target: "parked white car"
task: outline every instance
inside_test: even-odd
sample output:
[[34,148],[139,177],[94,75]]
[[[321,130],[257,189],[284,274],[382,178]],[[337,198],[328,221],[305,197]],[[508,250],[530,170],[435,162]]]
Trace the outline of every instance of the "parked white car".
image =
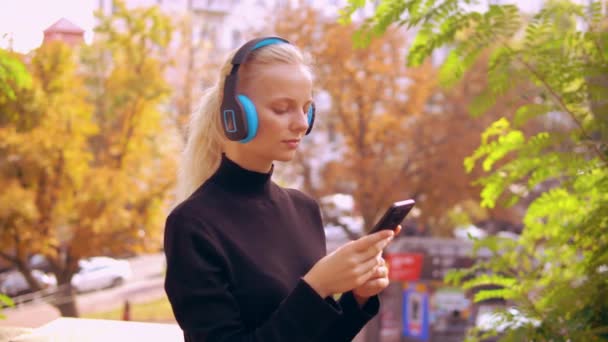
[[73,288],[79,292],[84,292],[117,286],[128,280],[132,275],[132,270],[128,260],[120,260],[101,256],[80,260],[79,263],[79,270],[73,277],[71,283]]
[[[3,274],[2,280],[0,286],[0,293],[3,293],[11,297],[13,297],[31,292],[30,287],[22,273],[16,270],[13,270]],[[56,287],[57,281],[54,275],[45,273],[35,269],[31,271],[33,277],[43,289]]]

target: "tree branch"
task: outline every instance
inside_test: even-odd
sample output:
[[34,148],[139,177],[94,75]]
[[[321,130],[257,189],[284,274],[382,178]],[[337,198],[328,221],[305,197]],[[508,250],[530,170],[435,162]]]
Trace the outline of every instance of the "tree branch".
[[[541,82],[549,93],[554,97],[558,104],[573,120],[577,125],[581,131],[583,135],[587,140],[592,141],[590,135],[586,131],[581,123],[576,116],[568,107],[564,102],[562,98],[557,93],[539,73],[539,72],[528,63],[522,59],[520,55],[515,57],[523,64],[530,73],[535,76],[537,80]],[[599,158],[603,161],[608,164],[608,161],[604,155],[593,142],[592,142],[592,146]],[[512,53],[514,52],[506,43],[501,44],[508,50]]]
[[11,262],[9,263],[15,264],[17,263],[17,259],[13,257],[12,258],[9,254],[3,253],[5,252],[0,251],[0,258],[6,259],[4,260]]

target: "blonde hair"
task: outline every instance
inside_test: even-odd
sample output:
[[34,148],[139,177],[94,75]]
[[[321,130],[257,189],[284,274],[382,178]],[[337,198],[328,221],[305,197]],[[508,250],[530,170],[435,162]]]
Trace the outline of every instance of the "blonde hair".
[[[177,185],[177,204],[186,199],[201,185],[215,173],[220,163],[224,145],[227,140],[224,135],[220,115],[225,79],[232,69],[231,61],[236,51],[232,51],[222,66],[216,83],[205,91],[202,97],[199,109],[191,114],[188,126],[188,136],[185,148],[182,153]],[[264,65],[280,63],[301,64],[310,68],[310,64],[305,59],[299,49],[292,45],[282,43],[269,45],[258,49],[249,54],[246,61],[239,69],[239,81],[243,82],[256,69],[250,67],[254,65]]]

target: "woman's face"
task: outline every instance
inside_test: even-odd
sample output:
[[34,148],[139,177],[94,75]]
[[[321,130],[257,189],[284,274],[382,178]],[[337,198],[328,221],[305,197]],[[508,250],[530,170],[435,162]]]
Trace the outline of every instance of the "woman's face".
[[307,114],[312,101],[312,77],[308,69],[300,64],[288,64],[280,63],[268,65],[253,65],[245,72],[252,72],[244,77],[238,91],[251,99],[256,107],[259,122],[257,134],[250,142],[234,146],[238,161],[246,167],[265,172],[269,169],[273,161],[288,161],[293,159],[299,144],[308,127]]

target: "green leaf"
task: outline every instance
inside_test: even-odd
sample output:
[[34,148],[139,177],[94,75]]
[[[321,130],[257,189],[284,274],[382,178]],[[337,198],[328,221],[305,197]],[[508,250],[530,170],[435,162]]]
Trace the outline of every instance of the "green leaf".
[[[14,301],[9,297],[5,295],[0,293],[0,305],[5,305],[9,307],[14,307]],[[6,317],[5,315],[0,312],[0,319],[5,319]]]
[[523,133],[520,131],[511,131],[506,134],[498,138],[497,143],[493,145],[493,148],[488,154],[482,165],[484,170],[485,171],[489,171],[495,163],[503,158],[507,154],[520,148],[524,144],[525,140]]
[[467,281],[462,284],[462,288],[467,290],[476,287],[484,285],[496,285],[509,288],[516,284],[516,279],[508,277],[492,274],[482,274],[472,279]]
[[480,116],[489,110],[496,102],[496,97],[493,92],[491,88],[485,88],[482,93],[474,97],[469,106],[469,110],[471,117],[475,118]]
[[26,89],[32,87],[32,80],[30,75],[27,71],[24,64],[12,54],[4,50],[0,49],[0,103],[3,97],[5,97],[9,100],[15,100],[15,91],[19,89]]
[[487,300],[492,299],[501,299],[508,300],[514,298],[513,292],[507,289],[494,289],[492,290],[480,290],[479,292],[475,293],[473,301],[476,303]]
[[455,84],[461,78],[464,73],[463,63],[459,54],[458,50],[454,49],[448,55],[446,59],[441,67],[439,71],[439,83],[445,87],[449,87]]
[[531,119],[548,113],[552,108],[552,106],[541,104],[528,104],[522,106],[516,111],[514,119],[514,126],[520,127],[527,123]]
[[453,269],[449,270],[448,271],[444,277],[444,282],[448,284],[456,285],[461,283],[463,278],[469,274],[469,270]]

